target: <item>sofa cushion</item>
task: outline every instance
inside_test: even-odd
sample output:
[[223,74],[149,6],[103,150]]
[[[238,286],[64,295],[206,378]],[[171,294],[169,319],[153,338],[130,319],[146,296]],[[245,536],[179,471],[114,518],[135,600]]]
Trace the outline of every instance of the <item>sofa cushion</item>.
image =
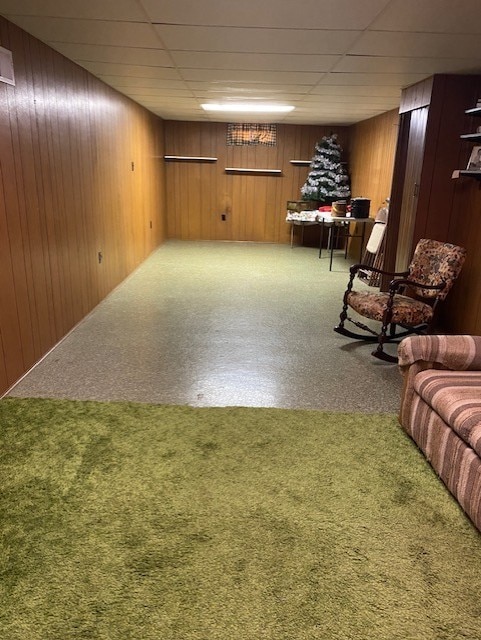
[[463,371],[435,370],[429,369],[418,373],[415,378],[414,383],[415,390],[452,429],[481,457],[481,371]]

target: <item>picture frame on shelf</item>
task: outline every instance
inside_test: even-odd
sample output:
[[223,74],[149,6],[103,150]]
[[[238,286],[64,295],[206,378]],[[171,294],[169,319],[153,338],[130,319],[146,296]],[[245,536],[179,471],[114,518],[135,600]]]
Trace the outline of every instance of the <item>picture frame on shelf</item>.
[[468,171],[481,171],[481,144],[473,147],[468,163],[467,168]]

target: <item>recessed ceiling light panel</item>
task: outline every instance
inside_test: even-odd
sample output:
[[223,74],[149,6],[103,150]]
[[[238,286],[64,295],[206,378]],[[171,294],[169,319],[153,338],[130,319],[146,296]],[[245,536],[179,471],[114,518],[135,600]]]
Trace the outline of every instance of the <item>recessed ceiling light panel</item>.
[[240,103],[213,103],[201,104],[202,108],[207,111],[249,113],[287,113],[294,110],[295,106],[285,105],[281,105],[262,103],[252,103],[242,102]]

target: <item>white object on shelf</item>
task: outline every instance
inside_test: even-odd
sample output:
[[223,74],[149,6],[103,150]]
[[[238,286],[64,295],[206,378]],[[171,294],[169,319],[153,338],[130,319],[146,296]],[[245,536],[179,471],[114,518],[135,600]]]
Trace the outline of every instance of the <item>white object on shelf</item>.
[[212,157],[190,156],[166,155],[164,155],[163,158],[168,161],[189,161],[196,162],[194,161],[205,162],[215,162],[219,159],[216,157]]
[[232,167],[228,167],[224,169],[227,172],[250,173],[255,173],[272,174],[279,175],[283,172],[279,169],[262,169],[246,168]]

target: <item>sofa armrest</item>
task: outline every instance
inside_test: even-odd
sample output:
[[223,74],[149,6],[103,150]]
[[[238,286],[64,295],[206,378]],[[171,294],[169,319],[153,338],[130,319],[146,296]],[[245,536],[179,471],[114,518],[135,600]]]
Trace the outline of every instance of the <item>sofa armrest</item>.
[[414,379],[420,371],[428,369],[472,370],[481,370],[481,336],[457,335],[425,335],[423,336],[411,336],[404,339],[398,346],[399,367],[403,377],[403,386],[401,398],[400,419],[401,424],[405,427],[406,417],[409,413],[414,396]]
[[405,368],[417,363],[420,368],[442,368],[454,370],[481,370],[481,336],[459,335],[427,335],[423,336],[412,336],[404,339],[398,347],[399,365],[402,372]]

